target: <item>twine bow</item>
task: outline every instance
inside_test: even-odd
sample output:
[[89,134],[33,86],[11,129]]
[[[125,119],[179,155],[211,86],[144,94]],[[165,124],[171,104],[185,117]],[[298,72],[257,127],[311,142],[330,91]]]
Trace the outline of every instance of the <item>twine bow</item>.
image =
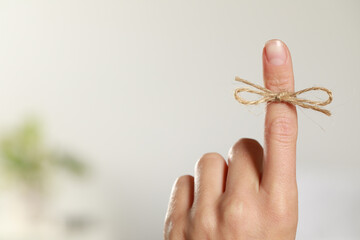
[[[308,88],[295,92],[290,92],[284,91],[278,92],[274,92],[264,87],[260,86],[235,76],[235,80],[251,86],[259,90],[248,88],[239,88],[235,89],[234,94],[236,100],[241,103],[247,105],[256,105],[265,102],[284,102],[321,112],[327,115],[327,116],[331,116],[331,112],[321,107],[327,105],[331,103],[333,98],[332,93],[329,89],[321,87],[314,87]],[[328,94],[328,99],[323,101],[315,101],[306,99],[298,98],[300,94],[311,91],[318,91],[318,90],[322,91]],[[263,97],[261,99],[255,100],[250,101],[246,100],[239,95],[240,92],[247,92],[257,94]]]

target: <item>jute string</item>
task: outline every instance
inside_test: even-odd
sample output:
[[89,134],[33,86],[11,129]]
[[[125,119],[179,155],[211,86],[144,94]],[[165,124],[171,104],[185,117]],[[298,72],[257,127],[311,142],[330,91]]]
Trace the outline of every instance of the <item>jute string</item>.
[[[321,87],[314,87],[308,88],[295,92],[290,92],[284,91],[278,92],[274,92],[266,88],[235,76],[235,80],[251,86],[256,89],[246,88],[239,88],[235,89],[234,94],[236,100],[242,104],[249,105],[255,105],[266,102],[283,102],[299,106],[305,108],[310,109],[321,112],[327,115],[327,116],[331,116],[331,112],[321,107],[327,105],[331,103],[333,98],[332,93],[329,89]],[[328,94],[328,99],[324,101],[315,101],[306,99],[298,98],[298,95],[311,91],[322,91]],[[249,101],[241,97],[239,93],[246,92],[257,94],[263,97],[261,99]]]

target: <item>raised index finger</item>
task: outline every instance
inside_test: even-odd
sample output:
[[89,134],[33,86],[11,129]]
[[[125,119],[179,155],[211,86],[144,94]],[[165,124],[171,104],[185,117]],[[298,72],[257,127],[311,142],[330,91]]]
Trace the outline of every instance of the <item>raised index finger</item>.
[[[267,108],[265,122],[265,148],[264,169],[262,182],[262,186],[269,192],[286,190],[296,189],[296,153],[297,127],[297,118],[296,107],[290,104],[284,103],[268,103]],[[284,91],[294,92],[294,81],[292,63],[290,53],[286,45],[279,40],[270,40],[265,45],[263,52],[263,74],[265,87],[275,92]]]

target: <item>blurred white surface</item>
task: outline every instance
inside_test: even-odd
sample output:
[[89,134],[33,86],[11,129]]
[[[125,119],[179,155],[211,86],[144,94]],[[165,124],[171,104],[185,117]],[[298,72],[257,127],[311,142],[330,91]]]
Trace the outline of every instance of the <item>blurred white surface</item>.
[[60,213],[81,209],[100,218],[109,239],[161,239],[163,220],[172,183],[178,175],[191,174],[196,161],[204,152],[217,151],[225,155],[232,144],[240,137],[255,138],[262,142],[263,120],[263,107],[243,107],[233,99],[232,91],[239,85],[233,80],[236,75],[260,84],[262,80],[261,53],[264,42],[277,37],[287,43],[292,53],[297,89],[319,85],[334,91],[334,101],[329,108],[335,114],[331,117],[307,110],[299,110],[298,173],[300,212],[298,239],[359,239],[360,233],[360,182],[358,153],[360,128],[360,80],[360,2],[355,0],[337,1],[278,1],[85,1],[75,0],[53,1],[13,1],[0,1],[0,126],[9,126],[19,122],[25,115],[34,113],[42,118],[50,135],[52,144],[70,147],[88,157],[94,170],[93,178],[89,185],[84,184],[64,183],[59,195],[53,203],[53,208]]

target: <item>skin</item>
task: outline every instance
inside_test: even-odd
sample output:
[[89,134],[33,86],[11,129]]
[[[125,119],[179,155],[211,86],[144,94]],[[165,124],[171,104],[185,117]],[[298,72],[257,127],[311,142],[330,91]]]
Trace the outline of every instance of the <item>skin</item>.
[[[164,239],[169,240],[218,240],[222,239],[241,240],[263,239],[270,240],[286,240],[295,239],[298,219],[298,195],[296,179],[296,150],[297,128],[297,115],[295,107],[286,103],[267,103],[265,122],[264,148],[256,140],[243,138],[234,144],[230,149],[227,162],[219,153],[206,153],[196,162],[194,176],[187,175],[181,176],[174,183],[165,220]],[[279,40],[270,40],[265,45],[262,54],[264,83],[265,87],[274,91],[286,90],[294,92],[294,82],[292,64],[290,53],[286,45]]]

